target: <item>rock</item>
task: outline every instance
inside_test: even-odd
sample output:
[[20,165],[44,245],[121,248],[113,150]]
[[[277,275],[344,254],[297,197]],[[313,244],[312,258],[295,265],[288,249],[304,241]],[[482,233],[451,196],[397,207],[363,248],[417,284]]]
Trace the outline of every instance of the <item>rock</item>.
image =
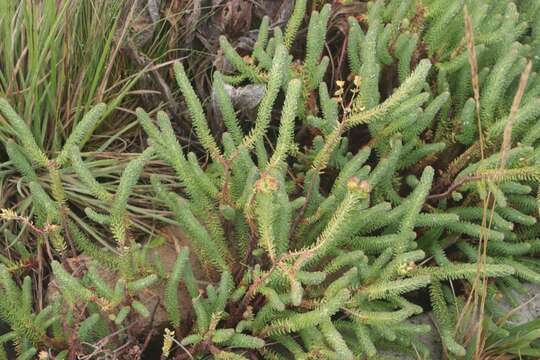
[[[265,86],[261,84],[252,84],[239,87],[234,87],[228,84],[224,84],[225,91],[228,94],[235,109],[242,111],[247,111],[255,109],[259,104],[265,94]],[[217,108],[217,99],[215,99],[215,94],[213,94],[213,98],[214,108]]]
[[430,332],[420,336],[420,340],[429,348],[430,352],[430,360],[442,360],[442,346],[440,337],[435,324],[433,321],[433,317],[432,312],[428,312],[412,317],[411,322],[415,324],[428,324],[431,328]]
[[513,293],[518,301],[522,305],[517,308],[512,307],[506,300],[501,301],[501,306],[505,309],[512,312],[513,315],[509,322],[516,325],[525,323],[540,318],[540,284],[524,283],[523,285],[526,290],[526,294]]
[[[513,315],[509,322],[516,325],[535,320],[540,318],[540,284],[525,283],[523,285],[527,291],[525,294],[520,294],[514,293],[518,302],[523,305],[515,309],[509,304],[507,300],[502,299],[500,305],[509,312],[512,311]],[[440,338],[435,325],[432,312],[427,312],[420,315],[412,317],[410,321],[416,324],[428,324],[431,328],[430,332],[419,337],[422,342],[430,349],[430,360],[441,360],[443,357],[443,350]],[[418,360],[416,356],[405,355],[390,351],[386,351],[381,353],[393,359],[408,360]]]
[[[253,121],[256,119],[258,106],[265,94],[266,90],[264,84],[252,84],[238,87],[234,87],[228,84],[224,84],[225,91],[231,100],[234,108],[239,116],[240,122],[247,121]],[[212,111],[215,119],[219,119],[218,123],[221,127],[223,124],[222,115],[216,97],[215,90],[212,93]]]
[[[430,326],[432,330],[428,333],[418,337],[430,350],[429,360],[442,360],[442,347],[439,334],[438,333],[435,325],[432,320],[433,316],[431,312],[427,312],[413,317],[409,319],[411,323],[418,324],[426,324]],[[380,351],[381,358],[399,360],[419,360],[418,355],[405,354],[390,350],[383,351]],[[423,360],[428,360],[427,358]]]

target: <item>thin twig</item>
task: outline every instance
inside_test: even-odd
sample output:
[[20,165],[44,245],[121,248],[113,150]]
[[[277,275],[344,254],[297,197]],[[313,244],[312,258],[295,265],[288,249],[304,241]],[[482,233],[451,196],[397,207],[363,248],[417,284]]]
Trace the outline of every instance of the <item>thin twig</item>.
[[484,177],[481,175],[475,175],[473,176],[461,177],[457,179],[449,186],[447,190],[441,193],[430,195],[426,198],[429,200],[436,200],[447,197],[448,196],[457,189],[463,185],[471,181],[481,180]]

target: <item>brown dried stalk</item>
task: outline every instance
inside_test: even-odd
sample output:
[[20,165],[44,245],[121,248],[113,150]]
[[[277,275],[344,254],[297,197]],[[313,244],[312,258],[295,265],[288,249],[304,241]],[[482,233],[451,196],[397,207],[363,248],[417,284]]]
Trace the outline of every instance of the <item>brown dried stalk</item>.
[[514,98],[509,116],[508,115],[508,120],[504,130],[503,136],[503,140],[501,148],[501,159],[500,168],[501,170],[505,168],[508,157],[508,153],[510,149],[511,145],[511,139],[513,124],[527,85],[528,79],[530,75],[532,68],[532,62],[529,60],[521,76],[519,84],[518,89]]
[[466,5],[464,8],[465,33],[466,37],[466,42],[468,53],[468,60],[470,65],[471,71],[471,79],[476,108],[476,114],[478,126],[479,134],[480,148],[482,160],[484,157],[484,144],[483,133],[481,124],[480,109],[480,92],[478,74],[478,68],[476,50],[474,45],[474,41],[473,28],[472,20],[469,14]]

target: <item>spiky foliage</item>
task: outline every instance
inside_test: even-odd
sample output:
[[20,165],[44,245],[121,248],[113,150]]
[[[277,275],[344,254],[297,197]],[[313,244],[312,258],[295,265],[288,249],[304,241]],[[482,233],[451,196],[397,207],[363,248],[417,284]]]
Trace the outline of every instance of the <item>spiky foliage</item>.
[[[417,338],[430,329],[409,319],[427,310],[417,304],[416,297],[427,298],[446,352],[453,359],[475,355],[477,343],[458,330],[478,320],[469,313],[455,313],[464,307],[477,278],[494,279],[486,285],[484,333],[494,333],[486,345],[522,330],[505,326],[495,300],[499,292],[511,296],[525,282],[540,282],[538,208],[540,149],[538,98],[540,91],[538,75],[525,63],[540,51],[538,23],[529,12],[540,14],[533,1],[516,4],[497,1],[422,1],[380,0],[369,4],[366,17],[349,19],[348,56],[352,81],[329,86],[324,81],[328,59],[322,56],[331,7],[327,5],[309,16],[304,61],[293,61],[289,51],[305,13],[305,1],[298,1],[284,35],[264,18],[251,59],[242,58],[225,38],[221,38],[222,51],[238,73],[227,76],[215,73],[215,95],[227,129],[220,140],[214,137],[187,70],[179,63],[173,69],[202,150],[210,156],[207,165],[180,144],[167,114],[159,111],[154,118],[142,109],[135,111],[151,145],[125,167],[115,189],[106,189],[85,165],[78,150],[99,111],[98,107],[80,122],[55,161],[38,151],[19,117],[3,101],[0,110],[14,128],[19,128],[17,143],[7,142],[9,156],[31,188],[37,223],[6,209],[0,214],[4,220],[17,221],[39,233],[44,244],[51,243],[60,257],[66,253],[67,239],[93,260],[81,271],[67,260],[50,262],[62,297],[53,303],[66,305],[54,321],[34,313],[27,294],[24,307],[11,309],[13,299],[28,293],[27,281],[19,288],[5,267],[1,275],[5,300],[0,301],[0,314],[10,325],[22,355],[47,347],[85,352],[85,343],[114,334],[110,342],[124,342],[121,329],[153,319],[161,304],[152,307],[146,295],[159,293],[166,316],[162,321],[174,326],[181,348],[173,347],[170,330],[166,332],[165,353],[227,359],[262,358],[328,359],[383,358],[388,348],[430,359],[429,351]],[[154,239],[141,245],[128,231],[132,222],[128,200],[148,160],[155,156],[172,168],[175,179],[157,174],[151,177],[154,200],[169,208],[168,222],[177,226],[183,242],[174,261],[168,265],[149,254],[165,245]],[[114,240],[108,251],[90,241],[78,224],[64,215],[69,207],[60,171],[71,165],[94,198],[111,203],[108,209],[86,211],[87,218]],[[261,82],[266,90],[251,128],[240,123],[225,89],[225,82]],[[348,135],[360,130],[367,135],[356,154],[350,152]],[[50,190],[36,181],[34,166],[46,167],[52,179]],[[314,136],[300,148],[296,130],[308,128]],[[474,36],[465,33],[462,13],[467,4]],[[381,88],[382,71],[394,71],[394,83]],[[534,354],[533,336],[529,337],[527,354]],[[319,107],[308,104],[310,98],[317,98]],[[275,127],[277,136],[268,136]]]

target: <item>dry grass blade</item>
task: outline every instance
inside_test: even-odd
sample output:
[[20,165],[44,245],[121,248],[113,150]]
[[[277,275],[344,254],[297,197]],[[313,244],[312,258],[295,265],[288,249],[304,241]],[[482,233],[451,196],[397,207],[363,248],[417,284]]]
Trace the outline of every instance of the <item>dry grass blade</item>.
[[[505,168],[511,144],[511,140],[513,124],[515,117],[524,94],[527,83],[533,64],[529,61],[526,66],[524,71],[521,76],[517,92],[514,98],[508,120],[503,133],[503,140],[501,148],[501,161],[499,171],[502,172]],[[488,239],[485,235],[490,228],[493,222],[496,202],[491,200],[491,190],[484,200],[484,209],[482,221],[483,235],[480,240],[479,249],[479,266],[485,266],[487,257],[487,245]],[[485,307],[487,296],[488,279],[484,276],[481,280],[481,293],[479,311],[479,325],[476,339],[476,350],[474,359],[479,359],[483,358],[486,336],[483,326],[483,321],[485,313]],[[490,205],[489,223],[487,223],[487,210]]]
[[514,121],[522,99],[524,95],[527,84],[530,74],[532,70],[532,62],[529,60],[520,78],[519,86],[513,101],[510,113],[508,117],[508,120],[504,130],[503,136],[503,140],[501,148],[501,159],[500,168],[501,170],[505,168],[508,157],[508,153],[510,149],[511,145],[512,130]]
[[[487,211],[489,203],[490,194],[483,199],[483,206],[482,229],[480,236],[478,247],[478,270],[469,295],[463,311],[457,321],[455,331],[458,332],[464,325],[463,334],[468,340],[473,339],[476,333],[476,349],[475,358],[476,360],[483,346],[481,333],[483,333],[482,323],[483,311],[483,301],[487,295],[487,286],[486,277],[481,275],[483,273],[482,269],[485,265],[487,244]],[[464,17],[466,44],[468,53],[468,60],[471,72],[471,81],[475,103],[475,107],[479,137],[480,153],[481,159],[485,159],[483,133],[481,120],[480,107],[480,90],[478,74],[478,67],[477,56],[474,44],[474,31],[472,19],[466,6],[464,8]],[[463,323],[472,310],[472,316],[468,317],[474,321],[468,324]],[[481,295],[479,300],[478,294]]]
[[[532,62],[529,60],[521,76],[517,92],[514,98],[506,126],[503,135],[503,140],[501,148],[501,161],[499,171],[504,170],[508,157],[508,153],[510,149],[513,125],[519,106],[524,95],[527,84],[532,68]],[[480,279],[479,275],[475,281],[473,292],[480,291],[480,303],[478,309],[478,324],[476,340],[476,350],[474,359],[481,359],[483,354],[486,339],[483,324],[487,294],[488,279],[484,276]],[[479,270],[486,264],[487,254],[487,245],[488,239],[486,235],[490,228],[493,222],[495,206],[495,202],[491,200],[491,192],[490,190],[484,200],[482,223],[482,235],[480,239],[479,247],[478,251],[479,255]],[[479,128],[481,150],[483,159],[483,142],[481,128],[481,121],[479,111],[479,102],[476,98],[478,92],[474,89]],[[470,40],[473,34],[468,32],[472,29],[472,23],[470,17],[465,13],[468,44],[470,50]],[[470,56],[471,69],[475,59],[472,59],[474,55]],[[490,207],[489,222],[487,211]],[[475,83],[473,73],[473,89]],[[475,288],[479,285],[482,285],[479,289]],[[481,284],[476,281],[481,279]]]
[[481,158],[484,159],[484,144],[480,113],[480,91],[478,73],[478,67],[476,50],[474,44],[474,32],[472,20],[469,14],[466,6],[465,5],[464,10],[465,31],[466,37],[466,43],[468,54],[468,59],[471,71],[471,80],[475,102],[476,108],[476,114],[478,125],[480,146]]

